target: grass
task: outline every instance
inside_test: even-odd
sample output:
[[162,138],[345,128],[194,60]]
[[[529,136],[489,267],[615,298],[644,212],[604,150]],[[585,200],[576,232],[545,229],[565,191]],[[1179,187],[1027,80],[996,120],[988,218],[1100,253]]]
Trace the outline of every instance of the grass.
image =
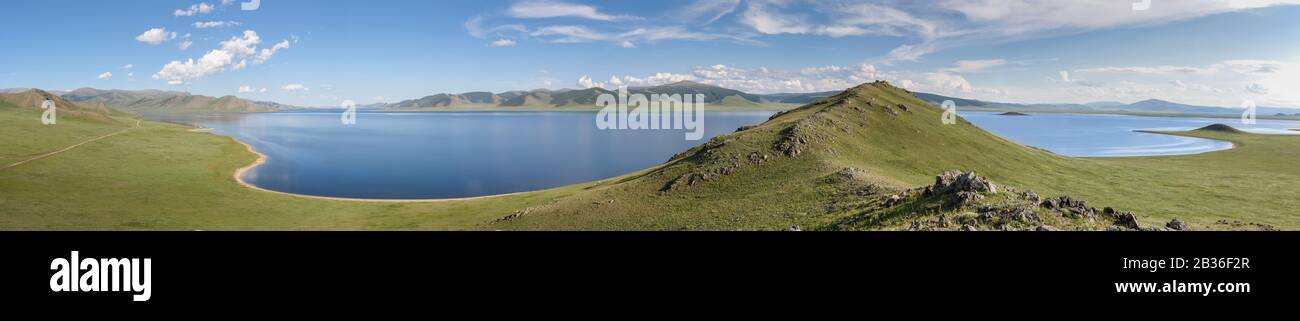
[[[962,120],[953,125],[941,124],[941,110],[886,84],[870,84],[783,114],[760,126],[714,139],[660,166],[616,178],[543,191],[460,202],[426,203],[395,203],[319,200],[257,191],[238,185],[231,174],[257,157],[229,137],[188,131],[184,126],[147,122],[140,128],[51,157],[0,172],[0,230],[26,230],[780,230],[797,224],[806,230],[903,230],[908,222],[940,210],[968,219],[967,209],[949,207],[941,202],[880,209],[879,197],[932,183],[935,174],[952,169],[974,171],[998,183],[1035,191],[1044,197],[1065,195],[1088,200],[1091,205],[1135,212],[1144,224],[1157,226],[1178,217],[1199,230],[1249,228],[1253,225],[1216,224],[1220,220],[1254,223],[1290,230],[1300,229],[1298,206],[1300,169],[1290,164],[1300,155],[1300,137],[1205,131],[1166,133],[1232,141],[1238,148],[1199,155],[1125,158],[1069,158],[1022,146],[986,132]],[[121,126],[71,122],[42,128],[38,112],[0,105],[1,157],[19,158],[54,150],[103,133],[120,130]],[[841,177],[846,168],[857,168],[852,180]],[[801,152],[793,157],[785,153],[791,145]],[[1007,196],[991,196],[989,201],[1003,202]]]

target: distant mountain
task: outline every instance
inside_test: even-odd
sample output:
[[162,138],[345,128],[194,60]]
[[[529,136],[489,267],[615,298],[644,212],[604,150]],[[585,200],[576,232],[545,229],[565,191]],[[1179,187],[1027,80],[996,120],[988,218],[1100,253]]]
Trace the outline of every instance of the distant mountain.
[[690,81],[682,81],[658,86],[629,88],[629,93],[652,94],[669,94],[692,95],[701,94],[705,96],[705,103],[714,104],[720,103],[731,97],[738,97],[750,102],[763,102],[762,97],[737,90]]
[[[1151,99],[1128,104],[1120,102],[1097,102],[1082,104],[1023,104],[985,101],[957,98],[925,93],[915,93],[916,96],[934,104],[940,104],[945,100],[952,100],[959,106],[980,109],[1006,111],[1088,112],[1116,112],[1139,113],[1168,114],[1240,114],[1243,110],[1239,108],[1189,105],[1156,99]],[[1300,115],[1300,109],[1272,107],[1257,107],[1257,115]]]
[[786,93],[761,95],[762,100],[766,102],[792,104],[807,104],[840,93],[833,91],[828,92],[804,93]]
[[143,113],[170,112],[268,112],[282,110],[285,106],[277,103],[248,101],[234,96],[213,97],[200,95],[195,95],[185,92],[150,90],[104,90],[89,88],[81,88],[62,95],[66,100],[85,103],[100,103],[118,110],[136,114]]
[[0,93],[0,104],[6,104],[17,108],[41,111],[41,105],[46,100],[54,101],[56,108],[56,114],[58,118],[84,119],[104,123],[116,124],[121,123],[110,116],[121,115],[118,111],[113,110],[101,103],[94,102],[84,103],[69,101],[56,94],[38,89],[26,89],[28,90],[4,93]]

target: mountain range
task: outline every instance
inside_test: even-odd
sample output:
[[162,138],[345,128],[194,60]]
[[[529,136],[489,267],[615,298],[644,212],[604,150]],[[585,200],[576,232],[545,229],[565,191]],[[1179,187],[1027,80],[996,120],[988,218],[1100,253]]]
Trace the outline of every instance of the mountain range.
[[277,103],[251,101],[232,96],[215,97],[199,95],[195,95],[185,92],[153,90],[104,90],[89,88],[81,88],[62,94],[63,98],[70,101],[86,103],[101,103],[114,109],[135,114],[165,112],[267,112],[283,110],[288,107]]
[[[1032,112],[1066,112],[1089,113],[1133,113],[1156,114],[1203,114],[1207,115],[1236,114],[1242,113],[1243,109],[1239,108],[1189,105],[1156,99],[1143,100],[1129,104],[1118,102],[1097,102],[1078,104],[1025,104],[998,102],[992,102],[958,98],[926,93],[913,93],[924,101],[938,105],[947,100],[951,100],[959,107],[966,107],[976,110],[1005,111]],[[1300,109],[1275,107],[1257,107],[1256,111],[1259,116],[1300,116]]]
[[[151,90],[108,90],[83,88],[70,91],[41,91],[78,103],[101,104],[106,107],[133,114],[168,112],[271,112],[303,108],[267,101],[253,101],[232,96],[214,97],[175,91]],[[363,109],[396,111],[434,109],[452,107],[552,107],[593,106],[601,94],[616,94],[616,91],[600,88],[581,89],[540,89],[495,93],[483,91],[460,93],[443,93],[392,103],[378,103],[358,106]],[[1191,105],[1155,99],[1129,103],[1106,101],[1076,104],[1027,104],[985,101],[918,92],[913,92],[918,98],[937,105],[946,100],[953,100],[957,106],[973,110],[1035,112],[1118,113],[1185,115],[1189,114],[1212,115],[1241,114],[1242,108]],[[838,91],[804,93],[752,94],[737,90],[690,81],[682,81],[670,84],[627,88],[630,94],[656,94],[705,95],[707,104],[741,107],[753,107],[776,105],[792,106],[812,103],[838,93]],[[1300,116],[1300,109],[1272,107],[1256,107],[1259,116]],[[33,90],[28,88],[0,89],[0,93],[19,93]]]

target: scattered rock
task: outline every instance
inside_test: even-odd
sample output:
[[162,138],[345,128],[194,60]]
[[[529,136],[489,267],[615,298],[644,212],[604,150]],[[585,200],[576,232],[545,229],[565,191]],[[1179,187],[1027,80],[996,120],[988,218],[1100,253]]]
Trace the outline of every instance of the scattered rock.
[[1172,230],[1177,231],[1191,231],[1191,226],[1187,223],[1175,218],[1173,220],[1166,224],[1166,227]]
[[938,226],[942,228],[946,228],[949,227],[949,223],[946,218],[944,214],[940,214],[939,218],[938,219]]
[[1118,226],[1133,230],[1140,230],[1141,228],[1135,215],[1131,213],[1127,212],[1123,212],[1115,215],[1115,225]]
[[935,177],[935,184],[926,188],[925,195],[967,192],[974,193],[997,193],[997,186],[985,178],[980,177],[973,172],[947,171]]
[[902,110],[905,111],[910,112],[909,108],[905,105],[900,103],[901,104],[897,104],[897,107]]
[[884,198],[883,203],[883,208],[889,208],[894,206],[901,202],[903,198],[899,195],[891,195]]
[[794,225],[792,226],[787,228],[783,231],[794,231],[792,232],[802,231],[800,226],[798,225]]
[[1106,231],[1123,231],[1126,230],[1122,227],[1114,225],[1107,227]]
[[1038,227],[1037,226],[1036,231],[1044,232],[1055,231],[1061,231],[1058,228],[1047,225],[1042,225]]
[[1022,198],[1028,201],[1036,204],[1041,202],[1041,199],[1039,195],[1031,191],[1026,191],[1022,193]]
[[910,225],[908,229],[908,230],[913,231],[918,231],[924,229],[924,227],[922,223],[918,220],[913,220]]
[[963,224],[959,229],[961,231],[977,231],[979,230],[975,227],[971,225],[967,224]]

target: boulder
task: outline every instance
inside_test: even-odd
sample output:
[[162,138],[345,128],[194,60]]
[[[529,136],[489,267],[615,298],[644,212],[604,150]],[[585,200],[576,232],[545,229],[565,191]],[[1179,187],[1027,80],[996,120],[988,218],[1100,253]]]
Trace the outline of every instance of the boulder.
[[1190,231],[1191,227],[1189,224],[1178,219],[1174,219],[1165,225],[1169,230],[1179,231]]
[[798,225],[794,225],[792,226],[787,228],[783,231],[794,231],[792,232],[802,231],[800,226]]
[[1140,230],[1141,228],[1135,215],[1131,213],[1127,212],[1123,212],[1115,215],[1115,225],[1125,228],[1133,230]]
[[934,193],[955,193],[962,192],[985,193],[997,193],[997,186],[985,178],[980,177],[972,172],[948,171],[936,176],[935,183],[931,189]]

